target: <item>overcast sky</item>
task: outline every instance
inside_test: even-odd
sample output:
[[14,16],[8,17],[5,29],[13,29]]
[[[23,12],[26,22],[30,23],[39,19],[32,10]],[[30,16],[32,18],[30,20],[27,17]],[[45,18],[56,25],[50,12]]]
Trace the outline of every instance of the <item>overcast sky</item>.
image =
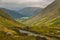
[[55,0],[0,0],[0,7],[2,7],[12,9],[16,9],[22,7],[37,7],[44,8],[48,5],[54,1]]

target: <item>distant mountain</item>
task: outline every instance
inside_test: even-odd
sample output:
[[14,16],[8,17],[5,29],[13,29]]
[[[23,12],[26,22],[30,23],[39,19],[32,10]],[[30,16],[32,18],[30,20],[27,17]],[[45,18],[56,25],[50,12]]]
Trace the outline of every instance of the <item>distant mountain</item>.
[[24,17],[24,15],[19,13],[20,12],[18,12],[11,10],[3,8],[1,9],[12,17],[15,18],[19,18]]
[[17,11],[18,12],[21,14],[22,14],[28,17],[31,17],[39,13],[43,8],[35,7],[26,7],[22,9]]
[[[30,19],[28,19],[27,21],[25,21],[25,24],[29,24],[30,26],[33,25],[35,26],[36,25],[36,26],[40,26],[41,23],[43,25],[45,22],[51,21],[56,18],[57,16],[60,16],[60,4],[59,3],[60,1],[59,0],[54,1],[52,4],[48,5],[45,9],[42,10],[38,15],[35,16]],[[30,25],[30,24],[32,24]]]
[[[33,7],[26,7],[20,10],[15,11],[17,10],[11,10],[4,8],[1,9],[8,14],[15,19],[16,18],[20,19],[21,17],[21,20],[26,20],[25,19],[25,17],[31,17],[39,13],[42,9],[43,8]],[[24,16],[24,19],[23,18]]]
[[10,10],[5,8],[1,8],[3,11],[9,15],[14,19],[19,22],[21,22],[18,20],[22,20],[23,21],[30,18],[30,17],[34,16],[39,13],[40,13],[40,11],[44,8],[32,7],[26,7],[20,10]]

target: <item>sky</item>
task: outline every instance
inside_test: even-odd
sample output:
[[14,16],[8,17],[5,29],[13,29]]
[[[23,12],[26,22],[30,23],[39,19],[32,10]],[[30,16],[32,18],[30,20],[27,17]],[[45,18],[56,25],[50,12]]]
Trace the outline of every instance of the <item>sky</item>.
[[13,10],[25,7],[37,7],[44,8],[48,5],[52,3],[54,0],[0,0],[0,8],[3,8],[1,7],[11,9]]

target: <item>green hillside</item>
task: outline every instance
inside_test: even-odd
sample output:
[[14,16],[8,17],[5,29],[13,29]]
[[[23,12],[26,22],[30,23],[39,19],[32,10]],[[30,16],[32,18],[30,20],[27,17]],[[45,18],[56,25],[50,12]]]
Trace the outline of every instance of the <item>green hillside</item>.
[[7,16],[7,12],[6,14],[1,8],[0,10],[0,24],[8,27],[16,26],[19,27],[24,27],[24,25],[15,21],[15,20],[8,15]]
[[50,40],[60,40],[60,0],[55,0],[52,4],[48,5],[42,12],[35,16],[25,21],[24,24],[27,25],[32,26],[28,28],[30,29],[29,30],[35,31],[42,35],[46,36],[50,38]]
[[[31,26],[35,25],[35,23],[46,21],[45,20],[47,21],[48,19],[48,21],[52,19],[57,16],[60,16],[60,1],[58,0],[56,0],[56,1],[47,6],[46,8],[41,11],[42,12],[37,15],[25,21],[24,23]],[[43,20],[44,21],[42,21],[42,20]]]
[[0,10],[0,40],[35,40],[35,37],[26,35],[22,33],[20,33],[16,30],[19,30],[15,28],[20,28],[18,29],[23,28],[26,26],[22,24],[17,22],[14,20],[12,19],[14,18],[12,18],[8,15],[1,9]]

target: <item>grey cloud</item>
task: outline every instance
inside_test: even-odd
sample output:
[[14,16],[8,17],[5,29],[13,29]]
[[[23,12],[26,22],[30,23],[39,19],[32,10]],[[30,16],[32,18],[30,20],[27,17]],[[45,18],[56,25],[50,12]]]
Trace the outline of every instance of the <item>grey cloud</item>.
[[7,3],[9,2],[5,3],[1,3],[1,0],[0,3],[0,9],[1,7],[11,9],[13,10],[25,7],[33,6],[38,5],[42,8],[46,7],[51,1],[52,3],[52,0],[47,1],[47,0],[45,1],[47,2],[38,2],[32,3],[34,2],[30,3],[32,2],[28,3],[28,2],[20,4],[14,3]]

